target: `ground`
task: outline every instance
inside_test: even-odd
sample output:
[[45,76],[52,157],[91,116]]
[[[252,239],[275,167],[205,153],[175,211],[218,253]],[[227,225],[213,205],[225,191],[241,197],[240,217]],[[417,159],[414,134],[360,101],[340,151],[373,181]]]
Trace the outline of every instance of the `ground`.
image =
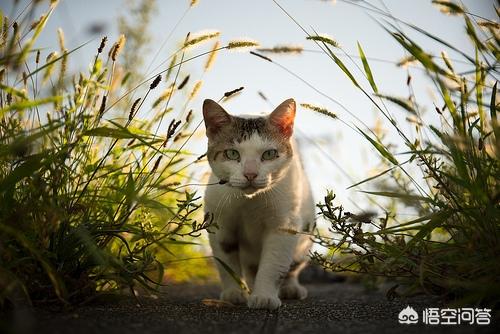
[[56,333],[84,334],[99,333],[116,334],[139,333],[143,334],[156,333],[221,333],[225,334],[236,333],[374,333],[498,333],[496,326],[498,319],[488,326],[478,326],[464,325],[459,326],[403,325],[398,323],[398,313],[409,304],[420,313],[423,308],[443,306],[435,299],[424,296],[388,301],[383,290],[368,292],[361,284],[340,282],[306,284],[310,295],[305,301],[286,301],[278,311],[252,310],[244,306],[224,306],[208,305],[204,299],[216,299],[220,288],[215,285],[204,286],[178,285],[166,287],[165,294],[157,298],[141,297],[137,300],[130,296],[125,296],[103,299],[69,310],[63,311],[55,307],[28,309],[10,315],[8,332],[23,333]]

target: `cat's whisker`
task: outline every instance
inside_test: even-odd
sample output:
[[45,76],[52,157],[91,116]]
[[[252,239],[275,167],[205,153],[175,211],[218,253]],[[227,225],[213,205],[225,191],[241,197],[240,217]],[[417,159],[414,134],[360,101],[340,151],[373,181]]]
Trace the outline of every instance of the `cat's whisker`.
[[220,205],[223,203],[224,199],[231,195],[229,194],[231,193],[227,193],[225,194],[219,198],[219,200],[215,210],[214,215],[217,215],[216,218],[215,222],[218,223],[220,217],[222,213],[222,206],[220,212],[219,209]]

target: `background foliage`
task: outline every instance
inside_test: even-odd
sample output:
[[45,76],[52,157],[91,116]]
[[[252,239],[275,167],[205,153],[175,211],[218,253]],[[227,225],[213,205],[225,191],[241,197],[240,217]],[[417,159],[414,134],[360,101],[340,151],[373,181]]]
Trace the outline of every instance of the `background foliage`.
[[[366,78],[355,78],[348,67],[333,53],[334,43],[316,36],[319,46],[350,79],[356,88],[362,91],[380,113],[394,127],[406,149],[398,154],[393,153],[395,145],[384,144],[375,132],[369,133],[356,129],[378,152],[386,166],[385,170],[352,186],[360,188],[370,182],[379,188],[375,191],[363,191],[371,195],[393,199],[403,208],[417,213],[418,217],[407,222],[394,219],[396,212],[387,205],[385,217],[375,219],[369,215],[346,212],[343,207],[334,201],[335,195],[330,191],[318,206],[322,215],[329,223],[330,236],[317,234],[316,242],[330,250],[327,254],[313,253],[314,260],[331,270],[353,272],[390,278],[406,286],[404,294],[423,292],[439,295],[463,304],[474,303],[498,304],[500,296],[498,256],[500,252],[499,158],[500,130],[498,120],[497,86],[499,53],[499,26],[497,22],[477,18],[463,7],[449,1],[433,1],[444,13],[461,16],[475,53],[471,56],[463,52],[463,46],[454,46],[434,35],[406,22],[393,18],[394,24],[385,23],[386,30],[407,53],[406,62],[414,62],[424,71],[441,103],[427,108],[439,114],[441,126],[429,125],[423,117],[424,104],[417,100],[412,90],[410,75],[407,79],[408,98],[380,94],[375,81],[383,79],[373,77],[369,64],[359,43],[359,53]],[[401,24],[440,44],[443,50],[439,56],[428,53],[401,30]],[[391,114],[392,104],[408,113],[407,122],[413,125],[414,133],[407,133]],[[460,54],[470,67],[471,71],[457,72],[453,63],[446,54],[451,51]],[[387,294],[393,298],[399,291],[396,284]],[[384,175],[390,175],[390,181],[376,183]],[[361,79],[368,83],[369,88],[364,88]],[[412,168],[418,172],[416,176],[410,172]],[[385,101],[392,103],[386,107]]]
[[[163,279],[166,260],[174,256],[170,248],[193,243],[192,239],[180,240],[184,237],[195,237],[210,224],[210,220],[194,216],[201,205],[197,194],[186,189],[187,177],[181,170],[202,160],[182,149],[177,137],[181,130],[188,128],[191,121],[190,113],[186,111],[183,119],[175,120],[167,114],[174,108],[169,105],[171,96],[178,93],[174,68],[180,69],[180,64],[172,63],[166,75],[157,75],[144,81],[126,74],[120,62],[120,55],[127,47],[124,34],[113,44],[104,37],[87,72],[68,74],[68,58],[82,46],[72,50],[66,49],[63,30],[58,30],[59,50],[48,54],[34,45],[57,6],[57,1],[52,1],[46,13],[33,22],[30,18],[37,7],[47,5],[38,1],[32,3],[25,14],[14,20],[2,14],[0,97],[0,304],[17,300],[78,302],[92,296],[98,291],[108,291],[139,286],[149,289],[157,288]],[[170,87],[170,95],[153,104],[147,99],[151,92],[163,86],[165,81]],[[170,122],[167,133],[159,133],[161,122]],[[134,85],[137,96],[125,103],[130,96],[130,82]],[[144,118],[138,117],[144,108],[148,112]],[[134,48],[143,42],[135,40]],[[164,261],[157,261],[160,254]],[[128,57],[128,63],[136,59]]]

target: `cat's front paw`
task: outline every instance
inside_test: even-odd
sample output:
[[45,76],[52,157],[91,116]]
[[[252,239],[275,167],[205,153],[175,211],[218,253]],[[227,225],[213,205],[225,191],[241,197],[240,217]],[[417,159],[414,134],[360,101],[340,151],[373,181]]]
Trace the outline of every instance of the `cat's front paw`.
[[279,296],[265,295],[258,295],[252,294],[249,298],[247,304],[249,308],[274,310],[280,307],[281,305],[281,300],[277,297]]
[[303,286],[297,283],[292,283],[288,284],[284,284],[282,287],[281,285],[279,296],[284,299],[296,299],[301,300],[306,298],[308,293],[306,288]]
[[221,300],[229,302],[233,304],[244,304],[246,303],[248,298],[248,294],[246,292],[239,288],[229,288],[223,290],[220,295]]

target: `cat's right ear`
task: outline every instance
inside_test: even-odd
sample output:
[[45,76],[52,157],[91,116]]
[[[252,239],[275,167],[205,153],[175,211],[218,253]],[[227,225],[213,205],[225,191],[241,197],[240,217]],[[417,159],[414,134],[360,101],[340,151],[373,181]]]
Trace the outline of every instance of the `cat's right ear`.
[[211,137],[216,134],[223,127],[231,122],[231,116],[216,102],[210,99],[206,99],[203,104],[203,115],[206,128],[207,137]]

